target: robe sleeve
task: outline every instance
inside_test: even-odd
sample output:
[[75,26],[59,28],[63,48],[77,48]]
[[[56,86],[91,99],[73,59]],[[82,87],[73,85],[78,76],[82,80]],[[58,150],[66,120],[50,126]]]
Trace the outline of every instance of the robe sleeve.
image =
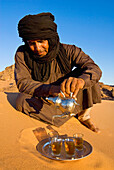
[[74,70],[73,74],[75,77],[75,73],[76,73],[78,69],[79,73],[78,78],[82,78],[85,82],[85,84],[84,88],[87,88],[92,86],[97,83],[100,79],[102,75],[102,72],[98,65],[90,58],[90,56],[84,53],[81,48],[79,48],[74,45],[69,45],[65,47],[70,61],[73,68],[75,66],[77,68],[76,71]]

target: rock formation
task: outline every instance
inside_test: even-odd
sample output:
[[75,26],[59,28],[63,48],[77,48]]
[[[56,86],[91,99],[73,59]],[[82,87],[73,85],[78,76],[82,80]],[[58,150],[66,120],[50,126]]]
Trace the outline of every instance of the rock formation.
[[8,91],[13,92],[18,92],[18,90],[15,83],[14,76],[14,65],[10,65],[12,66],[6,67],[4,71],[0,72],[0,91],[3,92],[8,92],[6,91],[10,92]]

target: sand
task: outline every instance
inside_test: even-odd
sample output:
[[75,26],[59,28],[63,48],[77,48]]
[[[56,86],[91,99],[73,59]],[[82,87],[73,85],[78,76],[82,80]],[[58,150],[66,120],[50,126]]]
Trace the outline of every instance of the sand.
[[93,147],[93,152],[87,157],[80,160],[70,161],[57,161],[49,159],[41,155],[36,149],[38,141],[33,132],[33,130],[39,127],[45,128],[47,133],[49,131],[47,128],[47,124],[31,118],[24,114],[15,110],[15,100],[18,92],[12,93],[14,92],[0,92],[0,170],[49,170],[47,169],[54,170],[63,170],[61,169],[68,170],[76,170],[74,169],[83,170],[102,170],[113,170],[114,168],[114,135],[113,137],[114,131],[114,101],[102,100],[102,103],[94,106],[91,111],[91,116],[96,125],[101,129],[101,133],[97,134],[91,131],[79,123],[78,119],[72,118],[66,123],[59,128],[52,126],[52,128],[56,130],[61,134],[66,134],[71,137],[75,132],[80,132],[84,134],[84,140],[88,141]]

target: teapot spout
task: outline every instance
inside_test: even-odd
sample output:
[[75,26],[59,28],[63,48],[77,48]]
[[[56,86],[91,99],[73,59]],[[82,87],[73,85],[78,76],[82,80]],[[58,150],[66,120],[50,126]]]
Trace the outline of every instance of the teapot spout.
[[46,99],[50,104],[54,104],[54,100],[53,97],[46,97]]

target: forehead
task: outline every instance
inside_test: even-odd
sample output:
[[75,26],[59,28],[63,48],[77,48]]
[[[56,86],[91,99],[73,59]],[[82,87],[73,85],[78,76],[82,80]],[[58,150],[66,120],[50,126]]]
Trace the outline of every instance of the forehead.
[[27,42],[42,42],[47,41],[49,40],[45,40],[37,39],[35,40],[27,40]]

